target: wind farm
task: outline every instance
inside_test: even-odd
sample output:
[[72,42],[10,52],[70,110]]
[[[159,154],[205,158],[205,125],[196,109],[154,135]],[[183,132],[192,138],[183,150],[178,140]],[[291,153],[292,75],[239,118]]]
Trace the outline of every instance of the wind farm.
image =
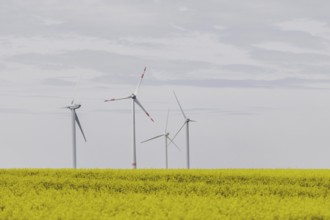
[[214,0],[196,1],[151,0],[137,1],[73,0],[69,1],[32,0],[28,1],[0,1],[0,219],[55,219],[132,219],[136,220],[153,219],[285,219],[330,219],[330,101],[330,30],[329,1],[269,0],[236,1]]

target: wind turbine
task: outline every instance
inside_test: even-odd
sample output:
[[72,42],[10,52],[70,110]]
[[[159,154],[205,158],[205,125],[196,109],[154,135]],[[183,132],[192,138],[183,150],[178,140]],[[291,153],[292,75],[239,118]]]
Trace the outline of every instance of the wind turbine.
[[165,166],[167,170],[168,168],[168,149],[169,143],[168,145],[168,140],[176,146],[176,148],[180,150],[181,151],[180,149],[169,136],[171,134],[167,131],[168,125],[169,115],[169,111],[168,109],[167,116],[166,124],[165,128],[165,132],[162,134],[146,140],[141,142],[142,143],[144,143],[161,137],[165,137]]
[[74,100],[72,100],[71,105],[64,107],[66,108],[70,110],[71,110],[72,120],[72,136],[73,154],[73,168],[75,168],[77,167],[76,150],[76,123],[77,123],[80,129],[82,134],[85,141],[86,143],[87,141],[85,135],[83,131],[78,117],[76,111],[76,109],[78,109],[82,106],[79,104],[74,104]]
[[185,120],[182,126],[178,131],[173,138],[173,141],[180,132],[183,128],[185,125],[186,127],[186,155],[187,169],[190,169],[190,160],[189,143],[189,124],[190,122],[194,122],[196,121],[192,120],[186,116],[178,99],[176,95],[175,91],[173,91],[175,98],[179,106],[183,116]]
[[109,100],[105,100],[105,102],[115,101],[120,100],[128,99],[132,99],[132,104],[133,104],[132,108],[133,108],[132,112],[133,118],[133,157],[132,168],[135,169],[137,168],[136,153],[136,134],[135,115],[135,104],[137,104],[153,122],[155,122],[154,121],[146,110],[142,105],[138,99],[137,100],[137,95],[143,79],[146,72],[147,68],[145,67],[137,87],[134,93],[133,93],[129,96],[121,98],[113,98]]

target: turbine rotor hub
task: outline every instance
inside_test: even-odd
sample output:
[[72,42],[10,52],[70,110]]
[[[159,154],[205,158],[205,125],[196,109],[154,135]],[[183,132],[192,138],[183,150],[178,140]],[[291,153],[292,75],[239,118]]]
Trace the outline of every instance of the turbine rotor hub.
[[134,101],[136,99],[136,95],[134,94],[133,93],[131,97]]

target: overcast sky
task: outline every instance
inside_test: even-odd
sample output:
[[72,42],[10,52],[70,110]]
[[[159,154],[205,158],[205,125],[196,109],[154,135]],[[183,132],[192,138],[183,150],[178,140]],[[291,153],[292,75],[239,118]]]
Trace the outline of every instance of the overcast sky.
[[[83,105],[77,112],[87,138],[86,144],[81,134],[77,133],[78,168],[130,168],[132,153],[132,121],[130,100],[104,103],[105,99],[130,95],[134,91],[145,66],[147,70],[138,98],[155,120],[153,124],[138,108],[136,117],[137,129],[137,164],[139,168],[164,168],[164,139],[159,139],[143,144],[139,142],[164,132],[167,109],[170,108],[169,131],[173,136],[184,121],[171,90],[176,91],[187,116],[197,121],[191,124],[191,168],[330,168],[330,2],[323,0],[252,0],[248,1],[238,0],[229,1],[221,0],[141,0],[137,1],[127,0],[114,1],[102,0],[28,0],[0,1],[0,166],[4,168],[23,167],[59,168],[72,166],[71,121],[69,110],[60,108],[69,104],[73,98]],[[175,140],[181,150],[169,146],[169,168],[185,168],[185,135],[183,131]]]

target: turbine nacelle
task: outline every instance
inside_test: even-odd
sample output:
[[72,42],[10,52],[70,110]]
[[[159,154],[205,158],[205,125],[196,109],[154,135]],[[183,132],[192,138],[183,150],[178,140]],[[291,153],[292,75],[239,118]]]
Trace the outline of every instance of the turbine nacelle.
[[75,104],[73,105],[72,105],[65,107],[71,110],[75,110],[80,108],[81,106],[81,104]]
[[[73,104],[71,105],[64,108],[66,108],[72,111],[73,123],[73,125],[74,127],[76,122],[78,126],[79,127],[84,138],[85,142],[87,142],[86,138],[81,125],[77,114],[75,110],[80,108],[81,106],[81,104]],[[75,139],[75,133],[73,138]]]
[[186,123],[193,122],[197,122],[194,120],[190,120],[192,119],[188,118],[186,119]]

